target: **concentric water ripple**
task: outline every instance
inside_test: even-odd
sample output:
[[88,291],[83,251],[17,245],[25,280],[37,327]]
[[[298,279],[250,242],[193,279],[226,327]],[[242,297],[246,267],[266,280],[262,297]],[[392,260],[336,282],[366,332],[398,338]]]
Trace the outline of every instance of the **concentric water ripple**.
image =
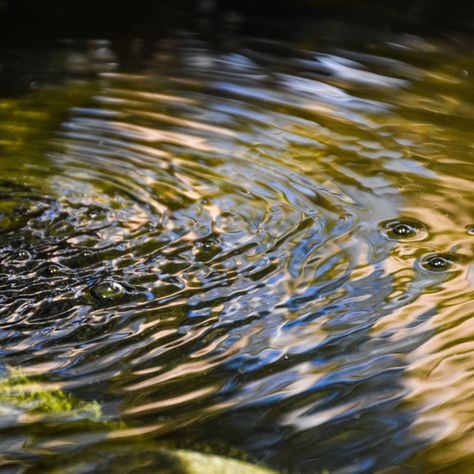
[[[474,215],[472,185],[472,60],[450,44],[409,36],[382,36],[353,45],[320,42],[304,49],[284,48],[280,43],[241,38],[231,50],[219,50],[189,34],[161,42],[136,74],[121,71],[107,42],[89,45],[102,50],[98,76],[62,84],[62,88],[90,90],[73,105],[52,87],[16,106],[16,141],[3,129],[4,177],[0,183],[0,329],[2,363],[73,392],[76,397],[101,402],[105,420],[121,420],[124,424],[60,427],[40,418],[21,423],[15,415],[2,423],[1,442],[6,462],[22,462],[25,469],[54,462],[56,453],[72,453],[103,439],[121,439],[145,433],[154,439],[188,446],[225,443],[250,453],[253,458],[292,473],[337,472],[371,472],[405,464],[427,473],[438,464],[467,468],[474,460],[466,448],[472,432],[472,362],[469,358],[472,342],[472,221]],[[40,136],[23,133],[36,113],[48,111],[45,101],[55,112]],[[430,453],[430,446],[448,446],[452,457]]]

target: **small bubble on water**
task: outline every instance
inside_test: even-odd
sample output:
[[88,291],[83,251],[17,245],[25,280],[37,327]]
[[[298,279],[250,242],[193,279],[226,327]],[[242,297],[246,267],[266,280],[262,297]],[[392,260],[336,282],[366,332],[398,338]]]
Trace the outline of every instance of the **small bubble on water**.
[[31,258],[31,254],[27,251],[25,250],[21,250],[16,253],[15,257],[17,260],[21,260],[25,261],[30,259]]
[[242,230],[242,219],[239,215],[228,212],[224,212],[218,217],[216,222],[218,226],[221,231],[230,233],[234,233],[238,232]]
[[421,266],[426,270],[433,272],[444,272],[450,270],[454,264],[458,259],[454,254],[446,253],[439,253],[426,256],[421,260]]
[[197,242],[196,245],[198,248],[206,250],[210,250],[215,248],[218,246],[218,242],[217,240],[213,238],[209,238],[200,242]]
[[125,288],[119,283],[115,281],[111,280],[107,280],[98,283],[90,288],[90,291],[93,297],[94,297],[100,301],[117,301],[121,299],[125,296],[126,292]]
[[98,220],[102,219],[106,217],[106,213],[103,209],[96,207],[92,207],[87,211],[87,215],[90,219],[94,220]]
[[116,247],[116,251],[117,250],[121,252],[122,252],[126,251],[129,247],[129,243],[127,242],[121,242],[123,243],[119,243]]
[[385,221],[380,224],[381,232],[387,239],[400,241],[407,240],[420,240],[426,237],[427,233],[427,228],[423,223],[413,220],[407,220],[395,219],[393,220]]
[[474,224],[472,224],[465,227],[466,231],[466,233],[469,235],[473,235],[474,237]]
[[44,268],[43,272],[42,272],[44,276],[48,276],[46,277],[60,275],[62,272],[61,268],[59,266],[52,264]]

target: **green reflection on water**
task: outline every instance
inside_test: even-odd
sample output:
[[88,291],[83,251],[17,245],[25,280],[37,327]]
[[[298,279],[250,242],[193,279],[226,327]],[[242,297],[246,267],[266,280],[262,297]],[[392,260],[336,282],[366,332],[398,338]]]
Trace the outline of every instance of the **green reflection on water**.
[[97,90],[97,85],[92,81],[81,81],[77,80],[60,85],[43,86],[21,97],[7,98],[0,99],[0,172],[3,179],[7,179],[18,184],[26,184],[47,190],[49,182],[48,178],[54,170],[46,155],[58,149],[58,145],[54,139],[54,134],[70,112],[71,108],[86,104]]

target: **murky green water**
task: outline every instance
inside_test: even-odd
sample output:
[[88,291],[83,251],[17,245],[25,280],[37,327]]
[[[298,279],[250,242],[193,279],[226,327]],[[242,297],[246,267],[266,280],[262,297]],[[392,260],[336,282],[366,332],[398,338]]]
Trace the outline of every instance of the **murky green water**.
[[[473,473],[474,417],[473,309],[474,193],[473,189],[474,75],[473,38],[467,35],[434,36],[357,30],[357,35],[335,34],[332,28],[286,42],[235,36],[224,42],[207,41],[192,33],[174,34],[151,47],[135,41],[126,59],[118,59],[114,44],[106,41],[67,42],[36,51],[16,50],[0,52],[4,89],[0,104],[0,349],[5,378],[9,370],[20,371],[35,385],[34,399],[0,391],[1,472],[60,472],[66,463],[71,472],[168,472],[169,466],[155,464],[148,446],[166,446],[237,455],[287,473],[442,472]],[[61,399],[59,414],[46,410],[38,388]]]

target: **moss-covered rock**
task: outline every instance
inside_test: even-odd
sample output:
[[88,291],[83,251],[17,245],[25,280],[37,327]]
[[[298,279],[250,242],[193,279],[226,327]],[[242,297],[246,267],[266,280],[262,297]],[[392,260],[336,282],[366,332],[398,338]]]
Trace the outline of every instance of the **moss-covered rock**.
[[100,405],[96,401],[88,402],[75,399],[69,394],[57,387],[32,380],[19,371],[10,371],[6,376],[0,379],[0,415],[44,415],[65,418],[80,419],[84,418],[98,420],[101,418],[102,414]]
[[[143,445],[133,443],[126,447],[94,448],[93,452],[81,454],[80,458],[53,459],[51,468],[43,466],[41,471],[54,473],[99,472],[147,472],[159,474],[275,474],[275,472],[243,461],[212,454],[206,454],[183,449],[171,449],[149,444]],[[10,370],[0,380],[0,416],[34,416],[55,418],[61,421],[86,419],[92,421],[103,422],[101,407],[98,402],[78,400],[55,385],[45,383],[27,376],[19,370]],[[55,467],[57,462],[61,468]]]
[[275,472],[267,469],[236,460],[214,455],[208,455],[186,450],[178,450],[173,453],[181,462],[183,473],[190,474],[275,474]]
[[42,472],[52,474],[100,473],[141,474],[277,474],[277,472],[245,462],[221,456],[200,453],[189,450],[175,450],[161,447],[151,444],[131,443],[125,446],[116,445],[105,447],[94,446],[77,456],[53,459],[46,465],[36,466],[30,472]]

